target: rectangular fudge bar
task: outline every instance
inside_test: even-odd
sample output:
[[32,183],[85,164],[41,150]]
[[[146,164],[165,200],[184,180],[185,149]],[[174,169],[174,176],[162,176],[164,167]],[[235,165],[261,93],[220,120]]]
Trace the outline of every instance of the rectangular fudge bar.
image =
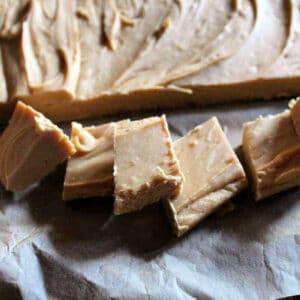
[[280,114],[261,117],[254,121],[244,124],[243,131],[243,149],[246,161],[248,165],[252,180],[252,184],[256,201],[260,200],[271,195],[300,184],[300,142],[295,129],[291,116],[291,112],[288,110]]
[[174,153],[171,140],[166,121],[165,116],[160,117],[154,117],[130,122],[128,126],[123,128],[116,128],[114,144],[115,158],[114,170],[115,182],[115,193],[114,214],[118,215],[131,212],[142,209],[146,205],[159,201],[160,199],[167,198],[178,193],[183,179],[179,167],[178,162]]
[[65,176],[63,198],[65,200],[71,200],[80,198],[84,198],[100,196],[110,196],[113,194],[114,186],[113,175],[114,157],[113,148],[115,127],[127,124],[130,120],[126,120],[115,123],[113,122],[98,126],[84,127],[80,124],[72,121],[72,128],[71,139],[76,149],[76,153],[69,159]]
[[21,190],[25,188],[44,177],[49,173],[60,163],[64,161],[75,152],[73,145],[63,131],[46,118],[40,113],[21,102],[18,102],[12,117],[7,127],[4,131],[0,138],[0,179],[5,188],[12,191]]
[[217,119],[214,117],[203,124],[198,126],[186,135],[174,143],[175,152],[185,179],[182,189],[178,196],[172,199],[165,200],[164,203],[167,213],[172,224],[174,233],[178,236],[183,234],[194,226],[200,221],[210,214],[216,211],[247,186],[247,182],[244,171],[236,155],[228,141]]

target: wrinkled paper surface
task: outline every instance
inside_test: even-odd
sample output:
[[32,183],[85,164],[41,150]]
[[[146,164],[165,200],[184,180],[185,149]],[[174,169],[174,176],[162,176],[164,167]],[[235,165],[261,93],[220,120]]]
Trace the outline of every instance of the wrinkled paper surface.
[[[0,189],[0,299],[194,299],[271,299],[300,294],[300,188],[295,188],[257,204],[244,192],[234,199],[236,210],[222,217],[212,216],[203,221],[193,230],[179,239],[171,234],[169,223],[159,202],[138,213],[116,217],[112,216],[112,198],[86,199],[67,204],[62,201],[61,197],[65,165],[60,167],[41,182],[23,192],[13,194]],[[183,135],[197,125],[216,115],[224,128],[233,147],[238,147],[241,141],[241,129],[244,122],[252,120],[261,115],[279,113],[288,106],[286,101],[250,104],[221,106],[212,108],[165,111],[174,140]],[[138,118],[152,115],[155,113],[125,114],[116,118],[102,118],[93,122],[84,122],[85,125],[98,124],[127,117]],[[65,127],[69,131],[69,123]]]

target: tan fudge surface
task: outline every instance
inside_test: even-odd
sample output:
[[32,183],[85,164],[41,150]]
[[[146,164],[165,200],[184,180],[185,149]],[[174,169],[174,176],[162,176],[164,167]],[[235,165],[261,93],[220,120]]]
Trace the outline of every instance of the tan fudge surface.
[[243,133],[243,149],[246,161],[250,170],[255,196],[257,201],[269,196],[294,186],[299,185],[300,181],[300,142],[295,130],[292,120],[290,111],[288,110],[280,114],[272,116],[261,117],[254,121],[244,124]]
[[21,190],[41,179],[50,172],[60,163],[61,163],[74,153],[75,149],[67,136],[55,125],[41,114],[25,104],[18,102],[16,108],[7,128],[4,131],[0,139],[0,177],[1,181],[7,190]]
[[130,122],[127,127],[120,128],[116,128],[114,145],[115,157],[114,171],[115,181],[115,193],[114,214],[122,214],[138,210],[149,204],[177,194],[180,188],[182,180],[182,176],[173,149],[165,117],[154,117]]
[[198,126],[186,135],[174,143],[175,152],[185,179],[182,190],[176,198],[164,201],[167,213],[172,223],[174,232],[178,237],[197,224],[201,220],[221,207],[235,195],[247,186],[245,173],[238,159],[218,122],[217,118],[214,117],[203,124]]
[[299,0],[290,1],[282,0],[241,0],[237,1],[227,0],[201,1],[197,0],[135,1],[89,1],[67,0],[53,1],[45,0],[2,1],[2,16],[0,23],[0,121],[7,120],[16,100],[21,98],[53,119],[72,119],[111,114],[121,111],[160,107],[181,106],[193,103],[197,104],[268,98],[285,95],[290,96],[300,94],[300,71],[299,67],[300,47],[300,21]]
[[114,136],[115,127],[127,124],[130,120],[125,120],[116,123],[112,122],[98,126],[84,127],[79,123],[73,122],[72,125],[71,139],[76,149],[76,152],[68,161],[64,184],[63,196],[64,200],[71,200],[79,198],[83,198],[101,196],[112,196],[114,187],[113,176],[114,154],[113,152]]

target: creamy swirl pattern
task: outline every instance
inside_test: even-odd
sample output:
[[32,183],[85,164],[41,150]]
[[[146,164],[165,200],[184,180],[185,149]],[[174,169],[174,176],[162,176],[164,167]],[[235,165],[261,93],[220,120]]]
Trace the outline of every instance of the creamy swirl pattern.
[[20,1],[7,1],[0,6],[4,13],[0,21],[0,119],[7,119],[7,107],[12,107],[16,100],[21,98],[43,112],[56,119],[80,118],[123,110],[182,105],[186,103],[210,103],[298,94],[300,90],[300,33],[300,0],[144,0],[88,0],[24,0]]

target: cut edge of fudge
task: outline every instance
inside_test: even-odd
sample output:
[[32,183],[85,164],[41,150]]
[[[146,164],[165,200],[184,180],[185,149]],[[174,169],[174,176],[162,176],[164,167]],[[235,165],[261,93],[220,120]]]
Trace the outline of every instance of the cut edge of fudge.
[[[127,134],[131,134],[133,132],[139,132],[152,125],[158,125],[162,126],[162,132],[165,136],[166,144],[168,148],[168,153],[166,154],[170,160],[168,167],[170,171],[168,175],[160,166],[156,166],[149,182],[144,183],[139,186],[137,190],[128,189],[124,191],[121,190],[117,181],[118,173],[118,167],[115,159],[114,169],[115,189],[114,214],[117,215],[132,212],[144,208],[145,206],[171,196],[175,196],[180,192],[181,184],[184,179],[183,175],[181,172],[172,144],[171,138],[165,116],[158,117],[153,117],[135,121],[131,121],[127,128],[123,128],[118,131],[116,129],[115,140],[115,145],[117,136],[122,137]],[[115,146],[115,155],[117,155]]]
[[[74,145],[76,152],[74,155],[70,157],[67,164],[65,176],[64,180],[63,195],[63,201],[69,201],[81,198],[86,198],[99,196],[100,197],[105,196],[112,195],[113,191],[113,186],[112,182],[113,178],[113,175],[103,178],[99,178],[99,180],[87,183],[83,182],[81,183],[75,182],[73,176],[70,174],[72,166],[70,165],[74,164],[74,160],[78,159],[82,159],[84,156],[89,154],[97,145],[96,139],[89,131],[97,126],[83,127],[81,123],[76,122],[72,122],[71,136],[71,140]],[[116,123],[112,122],[110,123],[104,124],[97,127],[101,127],[109,129],[110,126],[112,131]]]
[[[21,190],[39,180],[52,171],[56,166],[64,161],[75,152],[75,148],[68,138],[59,127],[54,124],[40,113],[29,106],[19,101],[7,127],[4,131],[0,139],[1,147],[0,145],[1,180],[7,190]],[[16,160],[16,165],[11,162],[12,158]],[[22,149],[27,151],[20,153],[20,149]]]
[[[170,219],[172,225],[172,229],[175,235],[179,237],[191,229],[211,214],[219,211],[224,205],[229,204],[232,198],[243,190],[247,187],[247,182],[246,178],[241,178],[241,179],[226,185],[221,189],[210,193],[194,201],[191,205],[186,207],[178,214],[176,210],[172,204],[168,201],[164,201],[164,206],[169,219]],[[199,215],[200,211],[197,209],[197,205],[200,205],[204,202],[209,202],[209,204],[214,203],[215,207],[206,210],[201,212],[202,214],[200,218]],[[189,213],[190,217],[182,217],[179,215],[183,213]],[[188,220],[189,224],[187,225],[181,224],[187,221]]]
[[[217,88],[214,86],[188,86],[185,88],[193,93],[188,93],[183,89],[179,89],[170,87],[160,88],[149,88],[148,90],[136,91],[125,94],[102,95],[91,99],[84,100],[73,99],[71,100],[53,92],[32,94],[23,97],[25,102],[55,121],[60,121],[98,118],[99,116],[116,115],[127,112],[137,112],[161,109],[174,108],[184,108],[192,106],[201,107],[205,105],[244,103],[247,101],[279,99],[296,96],[300,93],[299,83],[300,77],[288,79],[283,78],[268,80],[264,79],[244,82],[221,85]],[[0,123],[6,123],[12,112],[15,105],[12,101],[0,105]],[[282,81],[285,85],[284,90],[282,87]]]
[[[219,210],[223,207],[230,203],[233,197],[247,187],[247,180],[246,175],[242,166],[217,120],[218,119],[214,117],[209,120],[199,125],[175,142],[179,143],[184,141],[189,137],[193,136],[193,134],[197,129],[201,129],[211,121],[213,125],[218,126],[219,133],[222,135],[222,143],[226,144],[232,156],[230,160],[235,164],[230,164],[222,171],[226,173],[228,167],[234,168],[232,171],[236,173],[235,178],[226,178],[226,184],[212,188],[208,188],[205,193],[201,193],[201,189],[198,196],[194,195],[178,210],[175,206],[173,200],[175,199],[166,199],[163,203],[168,217],[171,223],[173,232],[178,236],[180,236],[192,228],[209,215]],[[182,169],[185,180],[188,180],[187,176]],[[179,161],[181,165],[180,157],[178,157]],[[195,141],[197,145],[199,141]],[[175,147],[175,153],[176,151],[176,145]],[[184,188],[184,182],[183,184],[183,190]],[[220,173],[216,175],[219,176]]]
[[[123,193],[121,192],[119,196],[115,196],[115,202],[118,201],[126,201],[127,203],[123,204],[119,203],[114,205],[114,214],[119,215],[136,211],[141,210],[148,205],[152,204],[161,200],[170,195],[174,194],[174,189],[175,191],[180,183],[178,179],[173,176],[167,176],[162,173],[161,176],[157,176],[152,179],[152,183],[150,185],[146,184],[142,185],[137,193],[129,193],[131,192]],[[127,202],[134,198],[134,204],[131,205]],[[151,198],[151,201],[147,200]]]

